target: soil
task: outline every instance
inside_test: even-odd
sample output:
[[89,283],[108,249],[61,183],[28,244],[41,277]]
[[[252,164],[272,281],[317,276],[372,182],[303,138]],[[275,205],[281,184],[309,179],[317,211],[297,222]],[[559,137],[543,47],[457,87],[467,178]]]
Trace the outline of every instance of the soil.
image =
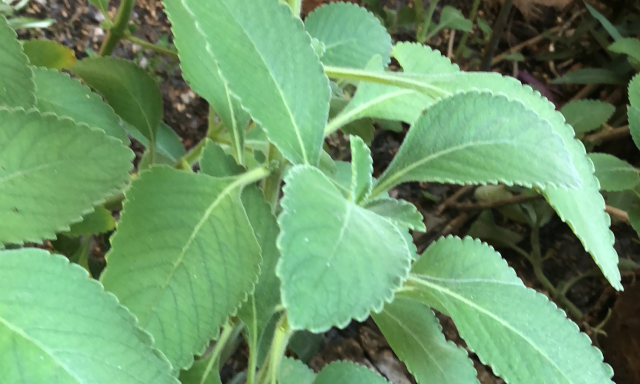
[[[605,361],[613,365],[616,371],[616,380],[619,384],[640,382],[640,306],[640,291],[635,283],[636,273],[628,270],[623,276],[624,293],[615,292],[600,275],[586,278],[569,290],[567,296],[585,315],[579,322],[580,327],[603,347]],[[563,60],[548,61],[536,60],[536,56],[558,50],[562,43],[544,39],[521,50],[524,62],[505,61],[493,68],[507,75],[516,75],[519,79],[536,87],[559,106],[576,96],[598,98],[623,107],[627,102],[624,86],[602,86],[550,85],[549,80],[572,69],[601,65],[602,50],[593,39],[584,39],[588,44],[572,56]],[[185,147],[190,148],[206,134],[208,106],[206,102],[192,92],[183,80],[176,60],[142,48],[124,40],[115,51],[114,56],[132,60],[148,70],[159,81],[164,101],[164,121],[179,134]],[[329,362],[340,359],[353,360],[375,369],[395,384],[414,383],[405,366],[396,358],[373,321],[369,320],[363,323],[355,322],[343,330],[330,330],[320,340],[317,351],[309,360],[310,367],[317,371]],[[101,27],[102,15],[84,0],[33,1],[22,13],[30,17],[55,19],[57,23],[45,30],[19,30],[20,38],[48,38],[74,49],[79,60],[98,50],[105,33]],[[442,234],[465,235],[479,211],[457,209],[458,203],[473,202],[473,188],[467,189],[454,201],[447,200],[462,187],[433,183],[407,183],[392,191],[393,195],[413,202],[423,214],[428,230],[427,234],[415,233],[414,239],[421,250]],[[544,272],[554,285],[589,271],[595,264],[567,225],[556,217],[541,229],[541,246],[546,256]],[[584,8],[577,1],[562,9],[540,8],[535,17],[529,15],[526,19],[517,11],[512,12],[498,49],[499,54],[556,26],[572,30],[581,19]],[[170,27],[159,0],[137,0],[132,21],[137,28],[135,36],[153,42],[171,41]],[[372,144],[375,171],[378,175],[387,166],[403,140],[404,134],[378,129]],[[614,222],[612,229],[616,236],[615,247],[620,257],[640,262],[640,245],[635,232],[626,222]],[[498,249],[527,285],[544,292],[531,267],[523,257],[507,249]],[[628,138],[610,142],[597,149],[622,157],[636,166],[640,165],[640,154]],[[242,345],[222,368],[224,383],[246,367],[246,346]],[[629,1],[599,3],[589,1],[612,18],[636,11]],[[502,383],[471,351],[481,383]],[[91,261],[100,268],[104,263],[103,256],[108,246],[107,238],[96,238]],[[446,337],[460,345],[465,346],[450,319],[439,314]],[[435,16],[437,21],[442,5],[453,5],[468,15],[472,0],[440,1]],[[510,221],[495,212],[499,224],[527,237],[528,229],[524,226]],[[451,33],[446,30],[432,40],[430,44],[446,54]],[[483,3],[478,14],[492,25],[500,8]],[[393,35],[396,40],[413,40],[412,30],[400,29]],[[460,61],[461,68],[474,69],[479,57],[475,55]],[[391,0],[382,3],[389,9],[398,9],[412,1]],[[303,12],[308,13],[323,0],[306,0]],[[609,337],[599,334],[598,325],[612,312],[604,329]],[[484,42],[478,30],[473,35],[479,41],[472,43],[480,51]],[[115,14],[118,1],[111,1],[110,16]]]

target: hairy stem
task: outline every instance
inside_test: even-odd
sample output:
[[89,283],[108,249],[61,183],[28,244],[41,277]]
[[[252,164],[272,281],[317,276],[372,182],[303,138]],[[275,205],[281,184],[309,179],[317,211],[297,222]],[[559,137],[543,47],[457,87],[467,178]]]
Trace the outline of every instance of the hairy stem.
[[122,0],[116,16],[116,19],[112,27],[108,32],[106,37],[102,44],[99,52],[100,56],[110,56],[118,43],[124,36],[135,2],[135,0]]

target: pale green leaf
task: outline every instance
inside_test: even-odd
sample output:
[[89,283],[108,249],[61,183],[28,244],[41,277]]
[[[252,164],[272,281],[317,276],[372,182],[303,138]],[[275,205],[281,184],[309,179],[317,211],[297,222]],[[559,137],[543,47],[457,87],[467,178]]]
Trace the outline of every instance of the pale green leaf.
[[179,383],[171,374],[171,368],[165,357],[152,347],[152,338],[138,327],[136,318],[110,294],[104,292],[100,284],[90,278],[84,269],[68,262],[65,257],[37,249],[23,249],[0,252],[0,363],[3,383],[57,383],[64,384],[91,383],[154,384]]
[[241,181],[233,178],[215,178],[202,174],[192,174],[165,167],[155,167],[143,173],[125,194],[126,198],[116,233],[111,239],[112,248],[107,255],[107,267],[100,278],[106,289],[114,293],[138,318],[142,327],[154,336],[158,349],[164,352],[176,370],[191,366],[194,354],[202,354],[209,340],[216,337],[220,327],[252,290],[258,274],[260,261],[260,250],[240,200]]
[[284,357],[281,362],[278,374],[278,384],[313,384],[316,377],[316,374],[301,361],[288,357]]
[[64,68],[68,68],[76,62],[76,59],[74,51],[52,40],[39,40],[33,39],[24,42],[23,47],[25,54],[28,56],[30,64],[37,67],[44,67],[52,69],[60,70]]
[[36,108],[42,112],[51,112],[61,116],[69,117],[77,123],[84,123],[91,127],[96,127],[105,131],[107,135],[115,137],[128,145],[130,142],[119,117],[109,105],[104,102],[100,96],[94,93],[77,79],[71,77],[67,74],[53,69],[39,68],[33,68],[36,87]]
[[407,42],[399,42],[393,47],[392,55],[399,63],[405,72],[409,73],[430,74],[436,74],[458,72],[460,71],[458,65],[452,63],[451,60],[442,55],[440,52],[422,44]]
[[213,361],[211,361],[212,356],[208,356],[207,358],[196,360],[188,370],[180,372],[179,379],[182,384],[222,384],[219,371],[219,358],[217,358]]
[[106,18],[108,15],[107,9],[109,4],[109,0],[89,0],[89,2],[101,11]]
[[352,162],[352,171],[351,192],[352,200],[356,203],[358,203],[367,197],[371,191],[373,183],[373,179],[372,175],[373,171],[373,161],[370,150],[361,138],[354,136],[350,136],[350,143]]
[[626,77],[610,69],[598,68],[585,68],[569,72],[561,77],[550,82],[553,84],[608,84],[619,85],[626,84]]
[[224,177],[235,176],[243,172],[243,168],[234,160],[234,158],[226,154],[220,146],[209,139],[207,137],[199,162],[201,172],[216,177]]
[[326,47],[323,42],[315,38],[312,38],[311,41],[312,46],[314,49],[319,58],[323,58],[322,57],[326,51]]
[[571,164],[571,158],[559,135],[553,132],[551,125],[521,103],[508,100],[505,96],[474,92],[455,94],[438,102],[411,127],[398,153],[378,181],[372,193],[373,197],[403,182],[412,181],[432,181],[465,184],[503,183],[530,186],[554,185],[574,188],[580,186],[580,178]]
[[614,40],[619,40],[624,38],[617,29],[611,23],[607,18],[586,2],[585,5],[592,16],[598,20]]
[[109,137],[102,131],[79,125],[68,119],[61,119],[51,114],[43,115],[36,111],[26,112],[22,110],[11,111],[0,109],[0,228],[0,244],[32,242],[55,238],[55,232],[67,231],[70,224],[81,221],[83,215],[92,211],[94,206],[124,187],[129,178],[133,153],[118,140]]
[[612,44],[607,47],[608,50],[616,53],[623,54],[627,55],[636,60],[640,60],[640,41],[635,38],[623,38],[616,41]]
[[386,29],[374,15],[359,5],[347,2],[336,2],[323,5],[308,15],[305,20],[305,28],[310,35],[324,43],[325,51],[321,58],[322,62],[327,65],[356,68],[363,69],[374,55],[381,55],[382,63],[385,67],[389,64],[392,46],[391,38]]
[[573,127],[576,134],[585,133],[594,130],[598,128],[608,121],[615,111],[615,107],[608,103],[597,100],[586,100],[578,100],[570,102],[564,105],[560,111],[568,123]]
[[477,354],[483,363],[491,366],[494,373],[504,378],[506,382],[527,384],[550,383],[611,383],[612,369],[602,361],[602,353],[592,345],[588,336],[579,332],[579,328],[544,295],[526,287],[502,258],[490,247],[470,238],[463,239],[449,237],[440,240],[430,246],[412,268],[411,284],[418,288],[424,302],[447,313],[453,320],[461,336],[466,342],[469,349]]
[[361,138],[367,145],[371,145],[374,139],[375,131],[374,120],[369,118],[365,118],[358,120],[354,121],[345,125],[340,128],[343,133],[349,135],[357,136]]
[[640,108],[640,75],[635,75],[629,83],[628,88],[628,95],[631,106],[636,108]]
[[102,233],[105,233],[115,228],[115,220],[110,211],[102,206],[97,206],[94,211],[84,216],[81,222],[71,225],[69,230],[63,234],[73,237]]
[[346,199],[332,181],[315,168],[304,166],[297,166],[290,170],[285,178],[284,197],[280,202],[283,210],[278,219],[281,231],[278,241],[281,256],[276,272],[281,281],[282,302],[287,311],[288,321],[293,329],[305,329],[315,332],[324,332],[332,326],[344,327],[353,319],[361,321],[367,318],[371,310],[380,311],[385,301],[393,299],[393,292],[405,280],[411,257],[405,238],[394,225],[384,218]]
[[16,33],[10,28],[5,17],[0,13],[0,55],[2,62],[0,66],[0,106],[17,107],[29,108],[35,105],[35,95],[34,97],[35,86],[33,80],[33,74],[28,65],[28,58],[24,53],[21,44],[18,42]]
[[600,183],[600,189],[606,191],[620,191],[634,188],[640,180],[640,176],[637,169],[625,161],[609,154],[599,153],[592,153],[588,155],[594,165],[595,169],[595,175]]
[[162,96],[156,82],[145,70],[131,62],[125,60],[106,57],[84,59],[78,62],[69,70],[74,74],[79,77],[88,85],[101,94],[120,117],[140,131],[151,142],[155,141],[157,127],[161,120],[163,112],[163,105]]
[[[182,50],[193,50],[195,56],[185,65],[194,65],[192,60],[202,60],[203,52],[207,52],[206,66],[214,59],[232,93],[239,98],[254,120],[263,127],[270,139],[288,160],[295,164],[303,163],[317,165],[323,141],[323,129],[328,115],[330,91],[329,83],[318,57],[312,48],[310,36],[305,32],[301,21],[292,15],[288,6],[276,0],[267,0],[256,2],[252,0],[165,0],[164,4],[171,15],[174,28],[186,28],[186,24],[195,25],[193,35],[187,33],[185,38],[193,39],[193,45]],[[208,76],[201,69],[197,69],[199,76]]]
[[456,383],[465,384],[478,383],[473,363],[468,357],[465,350],[446,340],[442,332],[442,328],[433,312],[426,304],[401,296],[396,298],[393,302],[385,305],[383,311],[378,314],[372,314],[373,318],[391,347],[401,361],[405,363],[409,371],[419,384],[438,383]]
[[473,24],[471,20],[467,20],[461,12],[457,9],[448,5],[443,7],[440,18],[439,27],[445,27],[463,31],[465,32],[469,32],[472,30]]
[[417,231],[426,232],[426,228],[424,224],[422,215],[412,203],[399,199],[383,198],[379,198],[365,203],[364,207],[377,214],[384,217],[395,225]]
[[640,148],[640,108],[632,106],[628,106],[628,117],[630,132],[633,140],[637,148]]
[[336,361],[325,366],[317,375],[314,384],[389,384],[388,381],[378,374],[364,366],[352,362],[344,361]]

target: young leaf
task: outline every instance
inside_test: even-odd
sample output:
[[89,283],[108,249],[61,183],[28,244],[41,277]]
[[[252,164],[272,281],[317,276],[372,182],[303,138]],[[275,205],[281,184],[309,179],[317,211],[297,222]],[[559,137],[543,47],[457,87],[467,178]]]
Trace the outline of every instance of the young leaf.
[[2,381],[8,383],[117,383],[128,384],[155,383],[178,384],[177,379],[171,376],[171,368],[164,356],[152,347],[152,338],[138,327],[135,317],[111,295],[104,292],[100,284],[90,278],[83,268],[69,263],[65,257],[37,249],[22,249],[0,252],[0,288],[2,292],[0,299],[0,365],[2,369]]
[[277,244],[282,256],[275,271],[281,281],[282,302],[287,311],[288,320],[293,330],[306,329],[316,333],[326,331],[332,326],[344,327],[353,319],[361,321],[367,318],[371,310],[378,311],[382,309],[383,303],[392,299],[394,290],[402,284],[410,266],[411,256],[405,239],[396,227],[386,219],[346,199],[332,181],[314,167],[298,166],[291,169],[285,178],[284,197],[281,202],[283,210],[278,219],[281,231]]
[[76,61],[76,59],[74,51],[52,40],[41,40],[33,39],[24,42],[23,47],[25,54],[28,56],[30,64],[37,67],[42,67],[59,70],[71,67]]
[[422,215],[412,203],[399,199],[383,198],[379,198],[368,202],[363,206],[367,209],[385,218],[398,226],[418,231],[426,232],[426,228],[424,224]]
[[351,192],[352,200],[356,203],[358,203],[367,197],[371,191],[373,180],[372,174],[373,172],[373,160],[369,149],[362,139],[356,136],[350,136],[350,142],[352,162],[352,171]]
[[35,98],[34,94],[35,88],[32,72],[28,65],[28,58],[24,53],[21,44],[18,42],[16,33],[10,28],[4,15],[0,14],[0,53],[2,57],[2,66],[0,66],[0,106],[17,107],[22,107],[27,109],[35,105]]
[[637,169],[628,163],[612,155],[601,153],[592,153],[588,155],[594,165],[595,169],[595,175],[598,179],[600,183],[600,189],[606,191],[620,191],[632,188],[637,185],[640,180],[640,176]]
[[[155,142],[156,155],[159,155],[166,160],[171,160],[174,164],[179,159],[186,154],[185,148],[180,138],[176,132],[161,120],[157,128]],[[149,140],[139,131],[128,123],[124,122],[123,123],[125,130],[136,140],[148,149],[149,145]]]
[[381,55],[382,63],[385,67],[389,64],[392,45],[390,36],[386,29],[375,16],[364,8],[350,2],[338,2],[323,5],[308,15],[305,21],[305,28],[310,35],[324,43],[325,51],[321,59],[323,63],[328,65],[363,69],[374,55]]
[[519,102],[509,101],[505,96],[474,92],[461,93],[439,101],[411,127],[398,153],[378,181],[372,192],[373,197],[403,182],[412,181],[432,181],[471,184],[498,183],[543,186],[548,185],[576,188],[580,186],[580,178],[571,164],[571,158],[559,135],[554,133],[550,124]]
[[436,383],[478,383],[473,363],[468,357],[465,350],[446,340],[442,332],[442,328],[432,310],[426,305],[418,301],[399,296],[392,302],[385,305],[383,311],[378,314],[372,314],[373,318],[396,355],[406,364],[409,371],[416,379],[419,384]]
[[156,131],[163,114],[163,105],[162,96],[158,86],[152,77],[143,69],[129,61],[104,57],[84,59],[78,62],[70,69],[72,73],[81,78],[84,82],[103,96],[109,104],[121,118],[136,128],[151,142],[155,142]]
[[336,361],[325,366],[317,375],[314,384],[389,384],[388,381],[378,374],[364,366],[352,362],[344,361]]
[[94,211],[84,216],[81,222],[71,225],[69,231],[63,233],[68,236],[73,237],[95,234],[101,233],[105,233],[115,228],[115,220],[110,211],[101,206],[97,206]]
[[471,32],[473,25],[472,21],[465,18],[461,12],[457,9],[453,7],[449,6],[444,6],[441,12],[440,22],[437,28],[449,28],[459,30],[466,32]]
[[92,211],[94,206],[121,189],[129,179],[129,173],[134,154],[118,140],[108,137],[101,131],[78,125],[68,119],[62,119],[50,114],[44,115],[36,111],[26,112],[22,110],[11,111],[0,109],[0,208],[0,244],[32,242],[55,238],[55,232],[69,230],[69,224],[80,221],[83,215]]
[[107,267],[100,278],[106,289],[114,293],[138,318],[142,327],[154,336],[157,347],[164,352],[175,369],[185,369],[191,365],[194,354],[201,354],[210,339],[215,338],[220,327],[252,290],[259,270],[260,250],[240,200],[240,189],[244,183],[242,178],[215,178],[201,174],[192,174],[165,167],[154,167],[139,178],[125,194],[126,199],[116,233],[111,240],[112,247],[107,256]]
[[399,42],[393,47],[392,55],[400,64],[405,72],[409,73],[430,74],[436,74],[460,72],[458,65],[454,64],[439,52],[425,45],[416,43],[404,42]]
[[608,121],[615,111],[615,107],[608,103],[597,100],[588,100],[578,100],[570,102],[564,105],[560,111],[563,115],[567,123],[573,127],[576,134],[585,133],[594,130],[598,128]]
[[437,241],[430,246],[412,268],[411,284],[420,290],[420,294],[425,303],[442,310],[450,316],[469,348],[479,356],[482,362],[491,366],[494,373],[513,383],[613,383],[610,379],[613,373],[610,367],[602,362],[602,353],[592,345],[588,336],[579,332],[578,327],[544,295],[526,287],[501,257],[490,247],[476,240],[449,237]]
[[281,362],[280,369],[278,373],[278,384],[313,384],[316,377],[316,374],[301,361],[288,357],[284,357]]
[[203,50],[214,57],[222,76],[227,82],[232,93],[237,96],[256,122],[261,125],[271,140],[288,160],[295,164],[306,164],[317,165],[323,141],[323,129],[328,115],[330,91],[329,82],[300,20],[292,15],[288,6],[276,0],[267,0],[256,2],[252,0],[165,0],[164,4],[172,15],[174,27],[182,28],[186,24],[196,24],[197,38],[192,48],[196,52],[191,60],[201,60]]
[[635,38],[623,38],[616,41],[612,44],[607,47],[608,50],[616,53],[623,54],[627,55],[636,60],[640,60],[640,41]]
[[110,136],[117,138],[127,145],[131,143],[123,127],[120,119],[109,105],[104,102],[100,96],[94,93],[86,86],[76,79],[63,72],[51,69],[41,68],[33,68],[36,89],[35,94],[37,99],[36,104],[37,109],[42,112],[51,112],[61,116],[69,117],[77,123],[84,123],[91,127],[96,127],[102,129]]
[[219,145],[208,139],[204,139],[206,140],[199,163],[201,172],[214,177],[229,177],[238,175],[244,171],[243,167],[237,164],[233,157],[227,155]]

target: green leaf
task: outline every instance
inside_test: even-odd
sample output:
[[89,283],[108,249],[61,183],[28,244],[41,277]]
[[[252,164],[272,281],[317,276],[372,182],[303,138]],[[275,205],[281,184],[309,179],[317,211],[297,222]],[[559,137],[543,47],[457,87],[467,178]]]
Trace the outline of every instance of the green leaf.
[[352,362],[344,361],[336,361],[325,366],[317,375],[314,384],[389,384],[388,381],[378,374],[364,366]]
[[83,59],[77,63],[69,70],[74,74],[79,77],[89,86],[101,94],[120,117],[140,131],[150,142],[155,142],[156,131],[163,114],[163,105],[162,96],[158,86],[151,76],[143,69],[129,61],[105,57]]
[[39,40],[34,39],[25,41],[23,45],[24,53],[28,56],[30,64],[37,67],[46,67],[46,68],[59,70],[71,67],[76,61],[76,59],[74,51],[52,40]]
[[[161,120],[157,128],[155,142],[156,155],[159,155],[167,160],[171,160],[174,164],[179,159],[186,154],[186,152],[179,135],[170,127]],[[148,149],[149,145],[149,140],[138,130],[129,124],[123,123],[128,133],[136,140]]]
[[21,249],[0,252],[0,288],[2,292],[0,299],[0,365],[2,369],[2,380],[6,383],[136,383],[178,383],[177,379],[171,376],[171,368],[164,356],[152,347],[152,338],[138,327],[135,317],[111,295],[104,292],[100,284],[90,278],[83,268],[69,263],[65,256],[53,255],[38,249]]
[[332,181],[315,168],[304,166],[298,166],[291,169],[285,178],[284,197],[280,202],[283,210],[278,219],[281,232],[277,243],[282,256],[275,271],[281,281],[282,302],[287,311],[288,320],[293,330],[306,329],[316,333],[326,331],[332,326],[343,328],[353,319],[362,321],[368,317],[371,310],[380,311],[385,301],[393,299],[393,291],[401,285],[410,266],[411,256],[405,239],[396,227],[386,219],[346,199]]
[[608,50],[616,53],[623,54],[627,55],[636,60],[640,60],[640,41],[635,38],[622,38],[607,47]]
[[105,233],[115,228],[115,220],[109,210],[101,206],[97,206],[94,211],[84,216],[81,222],[71,225],[69,231],[63,233],[68,236],[74,237],[94,234]]
[[574,188],[580,186],[580,178],[571,164],[571,158],[559,135],[553,132],[551,125],[519,102],[509,101],[505,96],[474,92],[460,93],[438,102],[411,127],[398,153],[378,181],[372,193],[374,197],[403,182],[412,181],[422,181],[451,182],[461,184],[505,183],[532,186],[554,185]]
[[125,194],[126,199],[116,233],[111,239],[112,248],[107,255],[107,267],[100,278],[106,289],[114,293],[138,318],[142,327],[154,336],[158,348],[165,353],[175,369],[185,369],[191,365],[194,354],[202,354],[209,340],[216,337],[220,327],[252,290],[259,270],[260,250],[240,200],[240,190],[243,184],[242,179],[216,178],[201,174],[192,174],[165,167],[155,167],[143,173]]
[[467,232],[467,236],[482,240],[494,246],[501,247],[510,247],[517,244],[524,239],[522,235],[505,228],[498,226],[495,221],[493,214],[490,210],[485,210],[471,226]]
[[614,40],[619,40],[624,38],[620,33],[606,18],[606,17],[599,12],[589,4],[585,3],[585,5],[590,13],[595,18],[599,21]]
[[374,55],[380,55],[384,66],[389,65],[392,46],[390,35],[375,16],[364,8],[352,3],[344,2],[337,2],[323,5],[308,15],[305,20],[305,28],[310,35],[324,43],[325,51],[321,59],[324,64],[337,66],[363,69]]
[[94,93],[77,79],[71,77],[66,73],[52,69],[40,68],[33,68],[36,89],[35,94],[37,99],[36,104],[37,109],[42,112],[51,112],[60,116],[69,117],[77,123],[84,123],[91,127],[96,127],[102,129],[110,136],[117,138],[127,145],[130,143],[129,139],[118,116],[110,106],[104,102],[100,96]]
[[[475,189],[474,196],[479,203],[493,203],[502,200],[512,199],[514,196],[505,185],[486,185],[485,186],[481,186]],[[523,210],[521,205],[508,205],[496,208],[502,215],[511,220],[525,224],[529,224],[530,220]]]
[[284,357],[281,362],[278,374],[278,384],[313,384],[316,377],[316,374],[301,361],[288,357]]
[[27,109],[35,105],[35,95],[34,97],[35,86],[33,80],[33,74],[28,65],[28,58],[24,53],[21,44],[18,42],[16,33],[10,28],[5,17],[0,14],[0,52],[2,52],[2,64],[0,67],[0,106],[21,107]]
[[349,135],[358,136],[363,140],[365,144],[370,145],[374,139],[375,131],[374,120],[369,118],[366,118],[354,121],[343,126],[340,129],[344,134]]
[[[636,232],[638,234],[640,234],[640,208],[633,208],[628,211],[629,224],[630,223],[632,227]],[[626,260],[625,259],[621,259],[621,263],[619,264],[622,264],[622,260]]]
[[635,107],[633,106],[629,106],[628,111],[628,117],[630,132],[633,140],[637,148],[640,148],[640,108]]
[[565,118],[567,123],[573,127],[576,134],[585,133],[597,129],[609,120],[615,111],[615,107],[608,103],[597,100],[588,100],[578,100],[570,102],[564,105],[560,111]]
[[399,42],[393,47],[392,55],[400,64],[404,71],[408,73],[431,74],[451,73],[460,71],[458,65],[453,63],[439,52],[423,44],[406,42]]
[[195,50],[194,56],[186,65],[193,65],[193,60],[202,60],[203,52],[208,52],[206,65],[210,65],[214,57],[222,76],[227,82],[231,92],[239,98],[243,107],[247,109],[256,123],[260,124],[285,158],[295,164],[303,163],[317,165],[323,141],[323,129],[328,115],[330,91],[329,82],[300,20],[292,15],[288,6],[276,0],[266,0],[258,2],[251,0],[214,0],[210,1],[190,0],[165,0],[164,4],[172,18],[173,27],[184,28],[186,24],[196,25],[196,31],[186,37],[193,40],[193,46],[185,49]]
[[220,146],[209,139],[207,137],[199,162],[201,172],[214,177],[224,177],[235,176],[243,172],[243,168],[230,156],[226,154]]
[[383,198],[379,198],[365,203],[364,207],[373,212],[385,218],[390,221],[395,225],[417,231],[426,232],[426,228],[424,224],[422,215],[412,203],[399,199]]
[[92,211],[94,206],[124,187],[129,178],[133,153],[118,140],[106,136],[104,132],[79,125],[68,119],[62,119],[50,114],[43,115],[36,111],[26,112],[22,110],[11,111],[0,109],[0,218],[0,244],[32,242],[55,238],[55,232],[67,231],[70,224],[81,221],[83,215]]
[[89,2],[101,11],[105,17],[108,16],[107,7],[108,9],[109,0],[89,0]]
[[629,99],[631,106],[636,108],[640,108],[640,75],[635,75],[629,83],[628,88],[628,93]]
[[215,361],[211,361],[212,356],[207,357],[207,358],[194,361],[194,363],[188,370],[180,372],[179,380],[183,384],[222,384],[219,371],[219,358],[216,358]]
[[453,7],[447,5],[442,8],[439,25],[440,28],[445,27],[453,29],[460,30],[466,32],[471,32],[473,25],[472,20],[467,20],[459,10]]
[[612,369],[602,361],[602,353],[592,345],[588,336],[579,332],[577,325],[566,318],[565,313],[559,309],[542,294],[526,287],[496,251],[476,240],[449,237],[437,241],[430,246],[412,268],[411,283],[418,289],[424,302],[449,314],[469,349],[477,354],[482,362],[491,366],[494,373],[513,383],[611,383]]
[[350,142],[352,162],[352,171],[351,192],[352,200],[356,203],[358,203],[367,197],[371,191],[373,183],[373,179],[372,175],[373,171],[373,161],[370,150],[361,138],[354,136],[349,136]]
[[405,363],[409,371],[416,379],[419,384],[436,383],[478,383],[473,363],[467,356],[467,352],[450,341],[445,340],[441,327],[432,310],[424,304],[408,298],[399,296],[392,303],[386,304],[382,312],[378,314],[372,314],[373,318],[399,359]]
[[600,189],[606,191],[619,191],[631,189],[637,185],[640,180],[640,176],[637,169],[628,163],[612,155],[603,153],[592,153],[588,155],[594,165],[595,169],[595,175],[600,183]]
[[553,84],[608,84],[619,85],[626,84],[628,78],[611,70],[602,68],[586,68],[569,72],[561,77],[550,82]]

